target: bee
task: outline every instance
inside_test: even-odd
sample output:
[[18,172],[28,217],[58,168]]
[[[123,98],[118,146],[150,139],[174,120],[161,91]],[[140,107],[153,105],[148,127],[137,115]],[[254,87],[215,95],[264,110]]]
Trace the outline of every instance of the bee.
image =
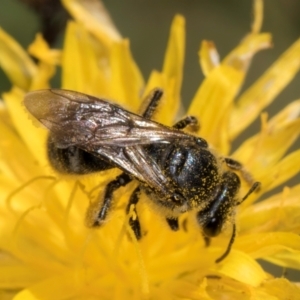
[[[153,203],[162,211],[167,223],[174,232],[180,229],[178,219],[181,214],[190,211],[194,212],[207,245],[212,237],[218,236],[229,219],[233,219],[236,208],[259,186],[259,182],[254,182],[240,163],[230,158],[217,156],[210,148],[205,139],[182,131],[186,127],[192,127],[197,125],[197,118],[190,116],[186,117],[170,127],[151,120],[163,95],[163,90],[155,89],[148,97],[147,105],[140,115],[130,112],[119,106],[108,101],[74,91],[53,89],[29,92],[25,97],[24,104],[28,111],[41,123],[50,130],[47,147],[49,160],[54,169],[61,173],[78,174],[86,174],[116,168],[120,168],[123,172],[107,185],[103,194],[103,198],[98,203],[88,210],[91,227],[98,227],[103,224],[112,208],[114,199],[113,195],[116,190],[132,181],[137,180],[139,184],[132,194],[127,205],[127,214],[133,206],[134,216],[129,218],[129,223],[138,240],[142,237],[141,228],[136,208],[141,191],[145,192]],[[241,199],[239,195],[241,180],[235,171],[241,171],[252,185],[247,194]],[[234,220],[232,234],[226,250],[215,262],[220,262],[229,254],[236,235],[236,228]]]

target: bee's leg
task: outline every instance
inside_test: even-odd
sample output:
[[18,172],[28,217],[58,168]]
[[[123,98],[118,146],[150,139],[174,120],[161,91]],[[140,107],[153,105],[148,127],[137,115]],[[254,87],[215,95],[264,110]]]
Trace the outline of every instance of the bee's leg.
[[104,199],[102,203],[101,202],[92,204],[87,213],[86,222],[88,227],[94,227],[101,226],[105,220],[110,209],[112,205],[113,195],[114,192],[119,188],[128,184],[133,179],[130,176],[125,173],[122,173],[118,176],[112,181],[107,185],[104,194]]
[[199,127],[197,118],[193,116],[186,116],[184,119],[180,120],[176,123],[173,126],[173,128],[181,130],[188,126],[191,126],[192,131],[198,131]]
[[[155,88],[147,98],[145,101],[146,102],[146,106],[142,111],[142,116],[147,119],[151,119],[152,118],[154,113],[158,106],[159,102],[162,98],[163,92],[160,88]],[[175,124],[174,123],[173,128],[180,129],[182,129],[188,126],[191,126],[193,131],[197,131],[199,128],[199,126],[197,118],[193,116],[188,116],[183,119],[179,121]]]
[[147,119],[151,119],[155,111],[158,106],[160,100],[163,94],[163,92],[161,89],[157,88],[151,92],[151,94],[145,99],[146,106],[143,110],[142,108],[142,116]]
[[255,183],[255,182],[252,176],[245,168],[241,163],[233,159],[228,157],[224,157],[224,160],[227,166],[232,170],[240,172],[241,175],[246,182],[251,186]]
[[129,214],[131,211],[131,215],[129,219],[129,224],[131,227],[135,235],[137,240],[139,240],[141,237],[141,229],[139,220],[138,215],[136,209],[136,204],[138,203],[141,191],[140,192],[140,187],[137,187],[133,192],[131,196],[128,204],[126,209],[126,213]]
[[178,231],[179,229],[179,227],[178,218],[166,218],[166,220],[170,228],[174,231]]
[[206,236],[203,234],[204,244],[205,242],[205,247],[209,247],[211,243],[211,238]]

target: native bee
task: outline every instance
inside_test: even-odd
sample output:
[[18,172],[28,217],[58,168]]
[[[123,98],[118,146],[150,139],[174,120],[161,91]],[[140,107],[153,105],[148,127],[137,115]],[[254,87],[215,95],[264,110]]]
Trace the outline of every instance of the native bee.
[[[85,174],[115,168],[120,168],[123,172],[106,186],[103,199],[90,211],[91,226],[96,227],[101,225],[107,217],[112,206],[114,191],[135,179],[140,183],[130,197],[127,207],[127,213],[133,204],[136,217],[129,219],[130,225],[137,239],[141,238],[141,227],[135,208],[142,189],[156,205],[164,208],[165,218],[171,229],[175,231],[179,229],[178,218],[182,213],[189,211],[195,212],[196,218],[208,245],[210,238],[218,235],[222,230],[228,218],[232,218],[236,207],[240,204],[258,187],[259,183],[255,182],[245,196],[241,200],[238,195],[241,183],[240,178],[234,171],[243,171],[243,166],[238,162],[230,158],[222,158],[213,153],[204,139],[182,131],[186,126],[196,126],[197,118],[189,116],[178,122],[172,128],[151,120],[163,93],[161,89],[155,89],[148,98],[148,103],[141,115],[132,113],[117,105],[105,100],[73,91],[57,89],[32,91],[26,95],[24,103],[29,112],[50,130],[48,142],[48,156],[51,164],[58,172],[76,174]],[[232,236],[225,253],[215,261],[220,261],[228,255],[235,238],[235,223],[233,222]],[[226,168],[221,166],[225,164]]]

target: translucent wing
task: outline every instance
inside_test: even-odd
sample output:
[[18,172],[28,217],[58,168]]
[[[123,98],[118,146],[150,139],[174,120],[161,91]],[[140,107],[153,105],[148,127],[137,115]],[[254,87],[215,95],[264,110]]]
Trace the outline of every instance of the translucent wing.
[[43,90],[31,92],[25,96],[24,103],[29,112],[50,130],[51,134],[51,139],[57,147],[64,148],[71,146],[75,146],[101,157],[106,157],[112,164],[130,174],[140,181],[153,188],[164,197],[172,192],[170,184],[158,165],[145,151],[142,146],[147,144],[158,143],[169,143],[176,139],[191,139],[195,138],[187,134],[141,117],[107,101],[73,91],[53,89],[51,90]]
[[24,104],[31,114],[50,130],[53,138],[57,145],[62,148],[74,145],[82,145],[91,143],[95,146],[118,146],[122,147],[134,145],[138,145],[156,143],[169,143],[175,139],[191,139],[191,136],[182,132],[141,117],[107,101],[73,91],[54,89],[49,90],[42,90],[29,93],[25,96]]
[[162,172],[160,168],[154,160],[146,154],[143,148],[139,145],[135,145],[122,148],[113,146],[106,146],[96,149],[84,149],[91,153],[99,154],[109,159],[116,166],[135,177],[137,179],[150,187],[155,189],[156,193],[161,195],[161,197],[168,197],[168,195],[172,194],[172,186],[168,181],[166,177]]

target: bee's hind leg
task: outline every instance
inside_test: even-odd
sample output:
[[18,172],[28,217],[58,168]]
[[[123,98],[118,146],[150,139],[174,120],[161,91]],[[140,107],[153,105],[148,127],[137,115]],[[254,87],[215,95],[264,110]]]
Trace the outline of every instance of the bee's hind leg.
[[86,225],[89,227],[97,227],[102,225],[106,218],[112,205],[113,199],[113,193],[119,188],[126,185],[133,180],[132,179],[131,177],[125,173],[121,173],[120,175],[116,177],[117,178],[107,184],[104,194],[104,200],[102,201],[98,201],[94,203],[89,207],[86,218]]
[[141,239],[141,229],[139,220],[138,215],[136,209],[136,204],[138,203],[141,191],[139,185],[133,192],[131,196],[128,204],[126,209],[126,213],[128,214],[130,213],[131,214],[129,218],[129,224],[133,231],[135,235],[137,240]]

